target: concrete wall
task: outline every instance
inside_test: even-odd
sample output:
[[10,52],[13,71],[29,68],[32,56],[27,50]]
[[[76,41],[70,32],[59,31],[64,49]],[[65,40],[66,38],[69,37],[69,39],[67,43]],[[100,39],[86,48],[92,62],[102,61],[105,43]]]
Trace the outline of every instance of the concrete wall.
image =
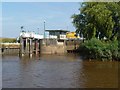
[[61,45],[51,45],[47,46],[43,45],[42,47],[41,45],[41,54],[62,54],[66,53],[65,50],[65,46]]
[[[52,39],[52,41],[50,39],[48,42],[47,40],[47,44],[49,42],[49,44],[48,44],[41,45],[41,54],[64,54],[68,52],[69,51],[76,50],[79,46],[81,42],[80,40],[69,40],[62,42],[60,42],[56,41],[56,44],[54,39],[53,41]],[[53,45],[51,42],[53,42],[54,41],[55,45],[54,43]]]
[[19,47],[20,49],[20,43],[0,43],[0,54],[19,54],[19,49],[20,51]]
[[21,49],[18,48],[3,48],[5,49],[0,49],[0,54],[4,54],[5,55],[10,54],[8,55],[13,54],[19,54],[19,50]]
[[[42,41],[45,43],[41,43],[40,48],[40,53],[43,54],[64,54],[68,52],[69,51],[74,50],[78,48],[81,42],[81,41],[68,40],[68,41],[63,42],[63,44],[58,44],[56,40],[44,40],[46,41]],[[20,50],[21,49],[17,48],[18,46],[19,48],[19,45],[16,47],[13,47],[16,45],[13,45],[12,49],[9,45],[7,46],[10,48],[6,48],[6,47],[2,50],[0,47],[0,54],[19,54]]]
[[66,41],[65,42],[66,50],[73,50],[78,49],[81,42],[80,40],[68,40]]
[[[47,45],[42,45],[41,47],[40,54],[62,54],[67,53],[65,51],[65,47],[60,45],[53,45],[45,46]],[[0,54],[4,54],[5,55],[10,54],[8,55],[12,54],[10,55],[15,54],[19,54],[20,50],[19,48],[6,48],[2,49],[4,50],[0,49]]]

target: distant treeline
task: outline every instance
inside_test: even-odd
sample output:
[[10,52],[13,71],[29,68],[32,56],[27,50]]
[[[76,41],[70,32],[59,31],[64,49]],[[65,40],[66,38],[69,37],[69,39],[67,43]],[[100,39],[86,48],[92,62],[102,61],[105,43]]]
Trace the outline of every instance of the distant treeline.
[[16,38],[0,38],[0,43],[6,43],[7,42],[12,43],[16,42]]

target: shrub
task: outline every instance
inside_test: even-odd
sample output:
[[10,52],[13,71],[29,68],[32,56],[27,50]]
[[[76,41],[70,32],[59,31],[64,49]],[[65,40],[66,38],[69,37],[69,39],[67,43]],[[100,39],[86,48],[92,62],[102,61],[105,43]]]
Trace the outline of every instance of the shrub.
[[115,41],[110,41],[107,47],[105,48],[109,50],[110,50],[112,54],[112,58],[117,59],[118,57],[118,41],[117,40]]
[[104,60],[108,60],[117,59],[118,57],[118,42],[116,41],[107,42],[99,40],[95,38],[91,38],[93,39],[86,41],[81,45],[80,45],[79,49],[82,53],[82,56],[83,54],[86,58],[97,59]]

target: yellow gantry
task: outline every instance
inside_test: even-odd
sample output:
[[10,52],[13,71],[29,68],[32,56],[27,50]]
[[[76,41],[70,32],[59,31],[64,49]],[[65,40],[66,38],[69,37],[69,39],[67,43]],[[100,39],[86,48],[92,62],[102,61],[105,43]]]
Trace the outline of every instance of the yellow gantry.
[[81,37],[77,36],[75,32],[68,32],[67,31],[66,36],[68,39],[74,39],[79,38]]

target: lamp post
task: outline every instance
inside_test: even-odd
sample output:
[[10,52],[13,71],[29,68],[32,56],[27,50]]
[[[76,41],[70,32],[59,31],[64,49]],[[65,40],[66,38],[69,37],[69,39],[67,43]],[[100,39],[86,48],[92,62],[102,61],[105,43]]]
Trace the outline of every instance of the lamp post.
[[40,34],[39,29],[40,28],[36,28],[38,29],[38,34]]
[[45,20],[44,22],[44,40],[45,38]]
[[19,27],[21,28],[21,32],[25,31],[24,30],[24,26]]

